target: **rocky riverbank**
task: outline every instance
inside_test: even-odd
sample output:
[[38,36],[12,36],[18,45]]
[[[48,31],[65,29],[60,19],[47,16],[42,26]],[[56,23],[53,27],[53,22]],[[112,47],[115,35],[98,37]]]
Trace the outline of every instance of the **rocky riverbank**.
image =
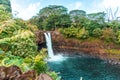
[[26,72],[23,73],[19,67],[15,66],[11,66],[7,67],[3,66],[0,66],[0,80],[54,80],[47,74],[42,73],[39,75],[37,75],[36,71],[32,70],[30,70]]
[[[53,49],[55,53],[61,53],[69,55],[84,55],[94,57],[100,58],[104,60],[106,60],[110,63],[115,64],[120,64],[120,57],[119,50],[120,52],[120,47],[116,45],[113,43],[106,43],[101,40],[84,40],[80,41],[82,40],[70,39],[66,38],[58,32],[57,31],[53,31],[52,33],[51,31],[52,37]],[[39,35],[39,37],[37,37],[37,44],[42,45],[44,45],[41,43],[45,42],[44,35],[40,35],[42,36],[41,38],[39,34],[43,34],[44,33],[40,31],[36,33],[38,34],[36,35]],[[116,53],[117,51],[117,55]],[[40,38],[42,39],[39,39]]]

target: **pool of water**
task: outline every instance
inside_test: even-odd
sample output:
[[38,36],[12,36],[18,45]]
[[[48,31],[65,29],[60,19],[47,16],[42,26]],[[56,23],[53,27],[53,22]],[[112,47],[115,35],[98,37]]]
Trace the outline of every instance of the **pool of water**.
[[80,80],[80,77],[82,77],[82,80],[120,80],[120,66],[118,65],[112,65],[108,63],[107,63],[104,61],[99,59],[84,57],[80,57],[76,56],[78,57],[69,57],[62,61],[48,61],[48,65],[50,66],[50,69],[55,71],[56,72],[60,72],[60,74],[59,74],[62,78],[62,80]]

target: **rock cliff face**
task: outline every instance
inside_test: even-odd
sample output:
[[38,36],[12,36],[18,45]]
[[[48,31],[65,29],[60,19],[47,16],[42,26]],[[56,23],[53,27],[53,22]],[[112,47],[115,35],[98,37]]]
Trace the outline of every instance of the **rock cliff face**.
[[35,32],[36,38],[36,42],[37,44],[41,44],[45,42],[46,42],[45,39],[44,35],[44,31],[37,31]]
[[53,32],[52,34],[53,48],[55,52],[59,52],[73,54],[80,54],[81,52],[87,55],[93,55],[97,57],[98,56],[107,54],[106,53],[104,48],[104,44],[102,44],[102,43],[98,41],[99,42],[93,42],[81,41],[73,39],[67,39],[65,38],[60,34],[56,32]]
[[41,50],[42,48],[46,48],[46,43],[44,33],[44,31],[37,31],[35,32],[36,38],[36,42],[38,46],[38,50]]
[[[97,41],[86,41],[88,40],[83,41],[72,39],[68,39],[63,36],[58,32],[57,31],[53,31],[52,33],[51,31],[52,37],[52,41],[54,53],[61,53],[69,55],[85,55],[89,56],[96,57],[107,60],[118,61],[119,61],[119,59],[120,57],[116,57],[116,56],[120,56],[120,55],[112,55],[112,56],[105,50],[114,49],[120,49],[120,48],[115,45],[111,43],[112,44],[104,44],[103,41],[98,40],[100,41],[95,40]],[[42,38],[37,41],[39,45],[40,44],[42,44],[40,43],[45,42],[45,39],[39,35],[39,39],[40,37]]]

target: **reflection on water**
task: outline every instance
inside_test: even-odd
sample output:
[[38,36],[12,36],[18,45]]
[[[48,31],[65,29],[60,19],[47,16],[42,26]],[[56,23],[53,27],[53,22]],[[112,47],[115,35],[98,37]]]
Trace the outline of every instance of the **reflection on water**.
[[60,76],[61,76],[63,80],[80,80],[80,77],[84,78],[81,80],[120,80],[120,66],[116,65],[113,65],[109,64],[102,60],[93,58],[79,57],[69,57],[65,60],[61,61],[54,61],[48,62],[49,67],[50,65],[51,70],[53,70],[57,72],[60,72]]

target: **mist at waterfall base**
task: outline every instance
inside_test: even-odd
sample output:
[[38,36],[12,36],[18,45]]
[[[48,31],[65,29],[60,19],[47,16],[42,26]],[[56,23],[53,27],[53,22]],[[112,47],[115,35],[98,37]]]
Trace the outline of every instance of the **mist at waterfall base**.
[[82,56],[81,57],[79,56],[69,57],[64,56],[64,57],[61,55],[54,55],[53,52],[52,48],[51,37],[50,33],[45,33],[46,43],[47,41],[48,57],[49,55],[50,59],[48,59],[48,65],[49,65],[51,70],[58,72],[60,72],[60,74],[59,74],[62,78],[62,80],[120,80],[120,66],[118,65],[112,65],[104,61],[99,59]]
[[57,72],[61,73],[59,74],[62,78],[62,80],[80,80],[81,76],[82,78],[82,80],[120,80],[120,66],[118,65],[112,65],[102,60],[94,58],[82,57],[75,56],[73,57],[69,57],[65,60],[61,61],[52,61],[48,62],[48,64],[50,67],[50,69],[56,72]]

